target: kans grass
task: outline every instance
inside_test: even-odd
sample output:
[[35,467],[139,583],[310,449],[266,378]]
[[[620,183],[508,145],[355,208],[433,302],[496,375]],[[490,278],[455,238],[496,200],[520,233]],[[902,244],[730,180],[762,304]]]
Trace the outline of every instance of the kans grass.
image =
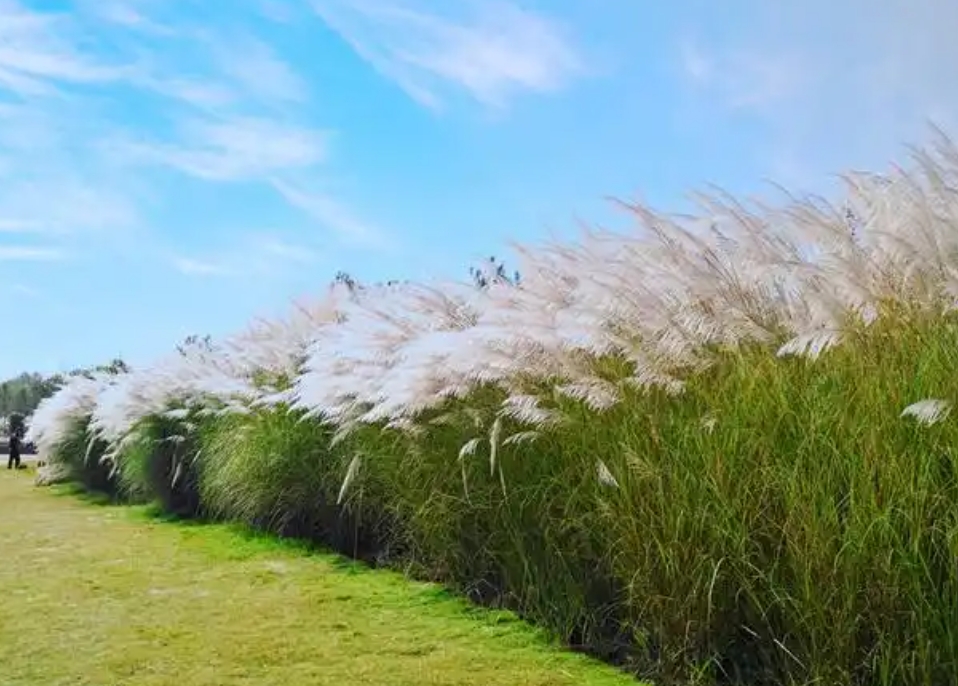
[[513,609],[563,641],[659,683],[828,684],[938,684],[958,681],[958,424],[950,412],[958,392],[958,150],[941,134],[932,149],[914,152],[910,168],[887,175],[849,174],[843,199],[788,200],[782,207],[747,207],[728,197],[702,198],[698,217],[670,217],[624,203],[638,223],[632,234],[590,229],[574,244],[519,247],[521,283],[492,278],[484,289],[461,284],[335,285],[325,295],[222,341],[195,341],[153,365],[121,374],[77,379],[37,409],[30,433],[52,462],[43,479],[88,479],[85,471],[110,469],[106,490],[134,501],[157,500],[177,514],[242,522],[265,531],[312,539],[349,555],[442,583],[482,603]]

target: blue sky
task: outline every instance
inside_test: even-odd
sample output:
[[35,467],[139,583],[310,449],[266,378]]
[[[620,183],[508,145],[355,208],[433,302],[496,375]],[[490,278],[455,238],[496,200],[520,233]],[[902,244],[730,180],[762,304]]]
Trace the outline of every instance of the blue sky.
[[832,174],[850,167],[882,168],[902,156],[903,144],[925,141],[930,120],[955,133],[958,5],[948,0],[807,0],[789,3],[754,0],[643,2],[636,0],[79,0],[0,0],[0,291],[7,304],[0,348],[0,377],[26,370],[55,371],[123,355],[137,364],[165,352],[187,333],[230,333],[255,315],[282,312],[292,298],[320,290],[340,268],[366,280],[467,275],[469,266],[488,254],[507,255],[507,241],[532,242],[575,231],[577,220],[625,228],[630,218],[611,208],[606,196],[641,199],[667,210],[687,210],[687,193],[713,183],[740,194],[770,194],[769,179],[799,190],[828,191]]

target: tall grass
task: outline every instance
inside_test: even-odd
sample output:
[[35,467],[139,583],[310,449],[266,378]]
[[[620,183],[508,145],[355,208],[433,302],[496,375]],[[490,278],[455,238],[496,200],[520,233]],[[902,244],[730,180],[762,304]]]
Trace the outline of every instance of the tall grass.
[[109,444],[90,430],[91,416],[109,382],[104,376],[85,377],[81,375],[74,378],[56,393],[42,402],[33,415],[28,428],[29,439],[36,442],[48,464],[40,481],[48,483],[66,479],[78,482],[89,489],[112,494],[116,492],[116,481],[112,465],[105,458],[109,450]]
[[65,480],[73,481],[90,490],[109,495],[117,494],[117,486],[114,471],[111,465],[103,460],[108,448],[107,444],[94,436],[88,431],[89,425],[89,417],[79,417],[72,421],[51,451],[46,454],[48,460],[61,469]]
[[958,471],[958,434],[952,422],[924,428],[899,417],[903,408],[926,397],[952,399],[958,389],[947,371],[956,364],[957,320],[951,315],[930,323],[887,318],[813,365],[803,360],[776,361],[766,350],[753,349],[727,355],[706,374],[691,380],[682,398],[646,398],[623,404],[627,414],[605,424],[600,441],[577,448],[600,453],[619,484],[606,495],[604,529],[610,536],[607,549],[615,552],[615,577],[629,589],[625,601],[628,619],[654,650],[681,664],[713,659],[715,674],[732,672],[744,683],[781,683],[791,677],[802,683],[944,683],[953,679],[958,667],[958,633],[952,619],[958,606]]
[[703,198],[701,217],[675,218],[627,204],[642,229],[631,236],[591,230],[576,244],[521,248],[523,283],[404,285],[368,289],[339,284],[318,301],[220,342],[194,342],[154,366],[96,382],[78,381],[44,403],[30,428],[42,449],[68,464],[87,445],[95,445],[129,497],[159,499],[168,509],[241,521],[276,533],[311,537],[346,553],[444,582],[480,601],[513,607],[574,646],[602,655],[660,683],[825,684],[942,684],[958,679],[958,428],[949,410],[958,399],[958,151],[942,137],[934,150],[916,153],[914,168],[887,176],[850,175],[844,202],[794,201],[782,208],[749,209],[728,198]]
[[133,502],[157,501],[166,512],[181,516],[196,516],[201,512],[196,440],[188,425],[174,412],[161,415],[149,415],[138,421],[133,427],[130,434],[113,456],[118,489],[124,497]]
[[227,416],[208,423],[200,438],[199,479],[201,498],[205,508],[211,516],[238,521],[278,534],[311,538],[352,556],[374,561],[387,544],[386,537],[389,530],[389,513],[382,498],[377,498],[370,479],[357,479],[353,486],[356,498],[340,497],[343,481],[354,458],[331,445],[333,430],[319,421],[302,421],[302,415],[281,407],[248,415]]

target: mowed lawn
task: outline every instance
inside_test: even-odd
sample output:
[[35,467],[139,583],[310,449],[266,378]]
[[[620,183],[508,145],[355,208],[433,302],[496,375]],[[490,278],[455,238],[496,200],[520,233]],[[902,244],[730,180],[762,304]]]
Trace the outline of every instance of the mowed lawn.
[[632,679],[590,659],[554,647],[533,629],[507,614],[478,610],[430,585],[413,583],[394,573],[370,570],[331,555],[311,554],[283,543],[220,526],[173,524],[151,519],[143,509],[98,505],[56,489],[37,489],[32,484],[32,470],[15,473],[0,470],[0,682],[3,686],[114,685],[160,686],[286,686],[375,684],[416,685],[636,685]]

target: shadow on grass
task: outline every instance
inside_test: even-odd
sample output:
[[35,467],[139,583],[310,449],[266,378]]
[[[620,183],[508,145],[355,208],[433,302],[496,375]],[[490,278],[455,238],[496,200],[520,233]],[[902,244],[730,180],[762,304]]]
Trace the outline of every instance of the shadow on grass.
[[[526,624],[538,638],[555,649],[565,649],[596,657],[595,651],[558,640],[543,627],[527,622],[521,614],[509,609],[504,597],[480,592],[478,588],[455,589],[445,585],[441,580],[428,578],[421,569],[406,568],[393,559],[377,565],[368,560],[356,559],[325,545],[320,541],[304,537],[283,535],[240,522],[220,520],[203,515],[185,515],[167,512],[160,503],[131,503],[113,494],[91,491],[80,484],[56,484],[49,489],[58,497],[78,498],[81,502],[99,507],[121,507],[130,519],[175,527],[193,535],[204,530],[229,536],[228,540],[208,537],[208,552],[225,560],[245,560],[272,553],[285,553],[298,557],[315,558],[339,574],[348,576],[387,575],[415,586],[415,605],[445,605],[459,615],[498,631],[510,631],[513,625]],[[626,660],[617,662],[606,657],[605,661],[622,668],[627,667]]]
[[291,552],[304,556],[321,556],[338,570],[354,574],[373,571],[374,567],[358,560],[351,559],[317,541],[305,538],[281,536],[271,532],[258,529],[246,524],[215,519],[201,514],[194,516],[172,513],[165,510],[161,503],[133,503],[116,494],[92,490],[77,482],[64,482],[45,487],[53,497],[77,500],[88,505],[121,509],[132,518],[187,529],[207,529],[227,532],[264,552],[275,551]]
[[[467,593],[460,593],[438,582],[411,576],[393,565],[372,565],[367,562],[351,558],[316,541],[306,538],[283,536],[242,523],[223,521],[201,516],[191,517],[165,512],[159,502],[134,508],[131,517],[166,525],[171,525],[187,530],[203,530],[216,531],[231,536],[233,542],[241,542],[240,546],[230,547],[229,559],[245,559],[269,553],[284,553],[307,558],[316,558],[332,568],[336,573],[348,576],[379,575],[385,574],[415,585],[418,599],[423,604],[451,604],[456,607],[457,613],[488,626],[500,627],[523,622],[521,616],[507,609],[473,602]],[[532,629],[555,647],[568,647],[552,640],[544,630],[533,625]]]
[[103,507],[119,507],[125,504],[122,500],[115,495],[103,492],[90,490],[77,483],[68,483],[55,484],[47,487],[50,493],[56,497],[65,498],[78,499],[85,504]]
[[208,528],[222,530],[264,552],[275,551],[282,551],[304,556],[320,556],[339,571],[352,574],[370,572],[380,568],[395,571],[393,567],[387,565],[377,566],[362,560],[355,559],[325,545],[321,541],[304,537],[283,535],[239,522],[218,519],[201,514],[192,516],[167,512],[159,502],[144,505],[134,506],[133,516],[154,522],[192,529]]

